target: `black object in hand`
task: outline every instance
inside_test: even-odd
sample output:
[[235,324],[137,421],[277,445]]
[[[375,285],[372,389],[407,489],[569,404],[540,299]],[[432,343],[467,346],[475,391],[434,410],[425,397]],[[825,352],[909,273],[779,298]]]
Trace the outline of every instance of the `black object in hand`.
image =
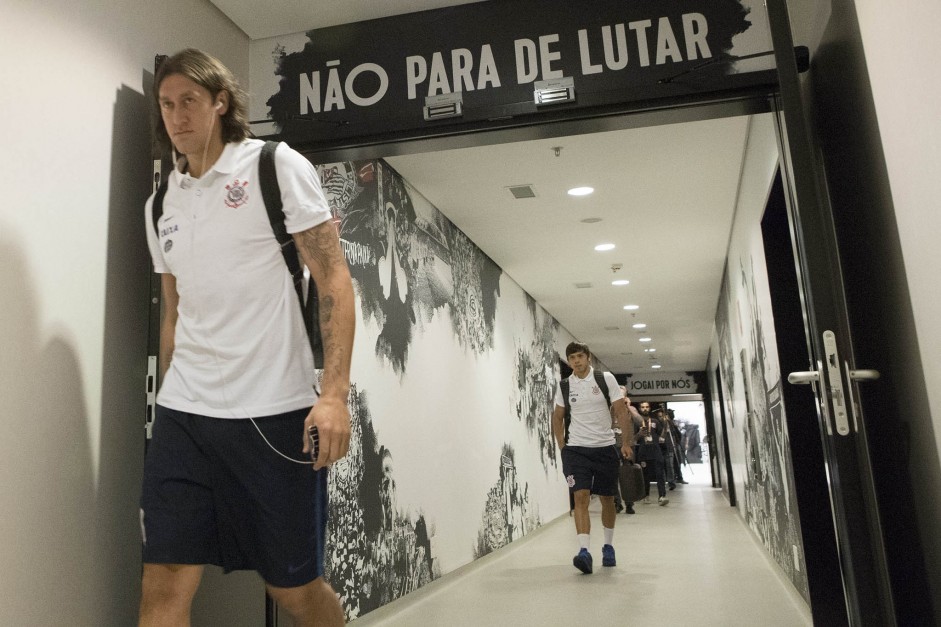
[[310,455],[312,461],[316,462],[319,455],[319,433],[316,425],[311,425],[308,430],[308,435],[310,442]]

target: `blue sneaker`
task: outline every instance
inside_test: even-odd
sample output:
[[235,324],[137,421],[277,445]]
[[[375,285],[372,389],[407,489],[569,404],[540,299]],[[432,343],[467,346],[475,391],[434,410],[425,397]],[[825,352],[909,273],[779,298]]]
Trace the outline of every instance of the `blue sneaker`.
[[612,567],[616,566],[615,550],[612,545],[605,544],[602,548],[602,557],[603,555],[602,563],[604,567]]
[[573,565],[585,574],[591,574],[593,570],[592,567],[592,557],[588,550],[583,548],[573,559]]

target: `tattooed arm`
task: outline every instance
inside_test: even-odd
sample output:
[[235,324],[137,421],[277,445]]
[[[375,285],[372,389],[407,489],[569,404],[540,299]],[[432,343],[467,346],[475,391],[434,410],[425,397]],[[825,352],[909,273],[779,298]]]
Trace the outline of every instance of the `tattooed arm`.
[[313,469],[319,469],[336,461],[347,454],[350,436],[350,417],[346,402],[349,393],[351,356],[355,327],[355,313],[352,283],[334,223],[328,221],[310,229],[293,235],[297,247],[317,286],[320,311],[320,323],[324,352],[324,372],[321,396],[305,422],[304,451],[309,452],[309,444],[306,435],[307,428],[316,424],[320,437],[320,454]]

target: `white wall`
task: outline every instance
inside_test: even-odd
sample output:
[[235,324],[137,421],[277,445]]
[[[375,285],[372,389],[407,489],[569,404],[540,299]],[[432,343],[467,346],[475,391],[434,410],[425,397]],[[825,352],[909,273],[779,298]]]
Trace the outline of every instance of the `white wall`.
[[149,103],[144,94],[151,80],[154,55],[196,45],[217,55],[243,78],[248,76],[248,38],[207,1],[115,2],[100,0],[3,0],[0,27],[0,115],[5,126],[0,148],[3,195],[0,207],[0,391],[4,432],[0,442],[0,538],[1,625],[126,625],[136,623],[140,568],[137,500],[143,454],[144,382],[147,323],[148,258],[143,233],[142,204],[150,189]]
[[937,234],[941,233],[941,213],[937,209],[939,194],[937,180],[941,159],[941,119],[937,108],[941,100],[941,68],[938,64],[937,24],[941,24],[941,4],[930,0],[910,1],[897,6],[873,0],[857,0],[856,5],[892,192],[911,296],[932,415],[935,419],[934,445],[941,451],[941,350],[941,292],[936,288],[941,272],[941,256],[937,248]]
[[[912,0],[902,3],[887,3],[874,0],[856,0],[856,6],[895,210],[927,392],[932,420],[912,435],[913,459],[936,460],[941,454],[941,328],[941,293],[938,289],[941,264],[937,238],[941,230],[941,214],[938,210],[939,197],[938,174],[941,167],[941,117],[938,113],[941,96],[941,68],[938,64],[937,28],[941,21],[941,4],[933,0]],[[935,538],[938,525],[941,521],[941,505],[936,498],[926,498],[920,513],[920,524],[934,599],[941,603],[941,547]],[[941,476],[921,473],[917,494],[935,495],[941,492]]]

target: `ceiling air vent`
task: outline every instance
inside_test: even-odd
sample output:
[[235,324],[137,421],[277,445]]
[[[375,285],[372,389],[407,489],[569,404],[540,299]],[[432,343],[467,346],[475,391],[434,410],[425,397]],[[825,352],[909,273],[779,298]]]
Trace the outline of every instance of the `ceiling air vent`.
[[523,185],[519,185],[506,187],[516,199],[535,198],[536,194],[532,185],[528,184]]
[[581,283],[576,283],[574,284],[577,289],[585,289],[593,287],[591,282],[583,282]]
[[604,327],[604,330],[611,331],[615,331],[619,330],[619,327],[615,326],[608,326]]

